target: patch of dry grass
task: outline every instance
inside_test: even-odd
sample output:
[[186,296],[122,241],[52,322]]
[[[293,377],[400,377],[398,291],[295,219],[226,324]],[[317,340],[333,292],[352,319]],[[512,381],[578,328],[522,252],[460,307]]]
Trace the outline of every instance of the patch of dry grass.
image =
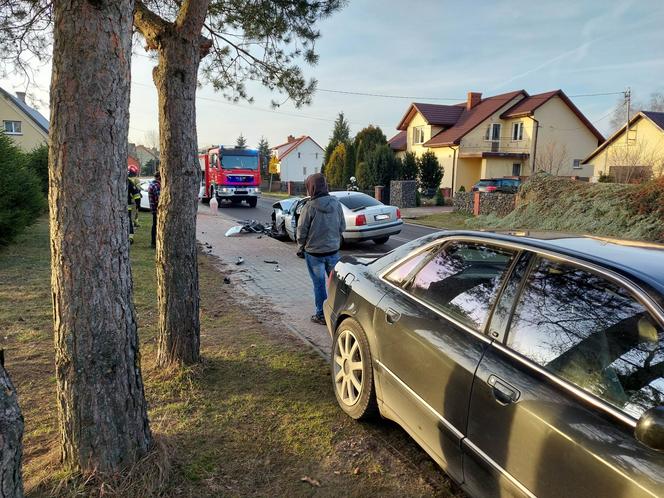
[[7,368],[16,385],[25,421],[24,452],[24,478],[27,496],[184,496],[449,496],[459,492],[419,447],[399,428],[387,421],[361,425],[344,416],[335,403],[327,363],[300,342],[279,328],[277,317],[254,313],[252,303],[242,302],[234,295],[232,287],[220,285],[214,261],[205,256],[200,256],[202,349],[204,361],[195,367],[166,371],[155,366],[156,313],[155,274],[152,251],[149,247],[149,222],[144,215],[144,225],[138,232],[132,253],[135,299],[139,321],[143,372],[151,422],[156,444],[155,451],[121,476],[82,476],[64,472],[59,465],[49,281],[48,229],[46,220],[42,220],[21,236],[15,245],[0,251],[0,329],[4,330],[3,345],[7,350]]

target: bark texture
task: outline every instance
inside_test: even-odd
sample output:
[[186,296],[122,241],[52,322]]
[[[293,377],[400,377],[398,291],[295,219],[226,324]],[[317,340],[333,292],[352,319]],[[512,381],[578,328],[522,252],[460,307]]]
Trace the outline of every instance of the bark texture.
[[0,350],[0,498],[23,497],[23,486],[21,474],[22,444],[22,438],[24,426],[23,419],[18,403],[15,389],[4,367],[3,352]]
[[141,372],[129,255],[126,177],[133,0],[65,0],[54,2],[54,45],[50,101],[49,190],[52,285],[58,409],[62,460],[66,466],[85,472],[115,472],[133,463],[148,451],[151,441]]
[[165,22],[137,3],[135,23],[148,42],[148,46],[158,51],[159,63],[152,73],[158,92],[160,147],[161,191],[158,212],[156,259],[157,268],[159,323],[158,363],[162,365],[177,364],[192,364],[200,361],[200,339],[199,298],[196,233],[197,200],[200,170],[197,158],[197,143],[195,97],[199,64],[207,49],[201,41],[201,32],[209,2],[205,0],[190,0],[182,3],[175,23]]

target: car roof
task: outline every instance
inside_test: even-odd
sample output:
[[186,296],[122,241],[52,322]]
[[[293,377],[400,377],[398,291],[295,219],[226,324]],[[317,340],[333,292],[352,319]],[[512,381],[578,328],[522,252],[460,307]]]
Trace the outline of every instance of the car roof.
[[330,191],[329,194],[336,197],[345,197],[357,195],[362,195],[370,197],[372,197],[362,192],[356,191]]
[[519,230],[496,232],[463,230],[442,232],[447,236],[453,235],[478,237],[499,242],[515,243],[536,249],[548,250],[596,264],[637,280],[653,288],[664,297],[664,244],[597,236],[570,234],[555,232]]

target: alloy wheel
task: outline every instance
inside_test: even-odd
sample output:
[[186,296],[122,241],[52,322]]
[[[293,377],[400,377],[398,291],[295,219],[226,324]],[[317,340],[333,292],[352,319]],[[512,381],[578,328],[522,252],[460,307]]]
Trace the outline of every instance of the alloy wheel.
[[350,406],[354,405],[359,400],[363,385],[363,360],[359,342],[357,338],[352,331],[346,329],[339,334],[334,348],[334,372],[336,389],[340,399],[345,405]]

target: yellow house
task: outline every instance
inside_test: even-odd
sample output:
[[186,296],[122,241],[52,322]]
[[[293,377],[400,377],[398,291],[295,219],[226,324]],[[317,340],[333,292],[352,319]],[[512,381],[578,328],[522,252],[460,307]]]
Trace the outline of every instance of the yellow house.
[[18,146],[25,151],[29,151],[40,145],[47,143],[48,139],[48,132],[49,124],[48,120],[35,109],[29,106],[25,101],[25,93],[21,92],[17,92],[15,97],[0,87],[0,121],[2,121],[2,130],[7,136],[11,137]]
[[467,190],[482,178],[496,178],[510,176],[529,176],[533,171],[544,170],[557,175],[589,178],[593,173],[591,168],[583,165],[582,160],[603,141],[602,135],[560,89],[531,96],[524,89],[482,99],[482,93],[469,92],[466,102],[450,105],[412,103],[396,128],[401,131],[389,140],[389,144],[397,154],[402,155],[407,151],[419,155],[431,150],[437,157],[444,171],[441,187],[458,191],[462,186]]
[[595,171],[593,177],[598,178],[602,175],[611,176],[615,181],[628,183],[645,179],[655,176],[661,176],[664,172],[664,112],[642,111],[633,116],[630,121],[617,131],[588,156],[582,163]]

